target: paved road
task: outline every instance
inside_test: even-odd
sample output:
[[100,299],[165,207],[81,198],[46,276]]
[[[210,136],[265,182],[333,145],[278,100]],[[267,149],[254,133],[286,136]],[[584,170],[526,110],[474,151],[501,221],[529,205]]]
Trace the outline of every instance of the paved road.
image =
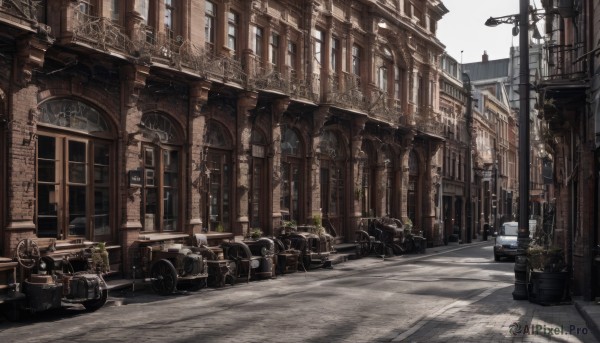
[[[166,297],[157,296],[149,291],[138,291],[113,300],[122,306],[107,306],[94,313],[85,313],[77,306],[52,313],[46,313],[21,323],[0,322],[0,341],[5,342],[230,342],[431,342],[466,341],[479,342],[546,341],[550,339],[572,342],[596,342],[573,306],[544,307],[524,301],[512,301],[513,262],[493,262],[491,242],[468,245],[429,249],[426,255],[400,256],[384,260],[373,257],[339,264],[332,269],[290,274],[271,280],[252,282],[219,289],[208,289]],[[562,335],[548,335],[547,330],[563,327]],[[587,333],[563,334],[573,326]],[[534,334],[529,328],[540,328]],[[542,326],[547,327],[542,335]]]

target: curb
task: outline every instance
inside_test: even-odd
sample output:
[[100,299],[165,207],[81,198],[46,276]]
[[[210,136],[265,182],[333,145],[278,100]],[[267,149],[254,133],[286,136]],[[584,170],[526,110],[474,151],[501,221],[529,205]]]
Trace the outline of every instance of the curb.
[[[594,302],[589,302],[589,305],[583,304],[581,300],[575,300],[574,303],[575,307],[579,313],[584,319],[588,328],[597,341],[600,342],[600,320],[597,316],[593,316],[587,311],[586,306],[593,306]],[[600,310],[600,305],[599,308]]]

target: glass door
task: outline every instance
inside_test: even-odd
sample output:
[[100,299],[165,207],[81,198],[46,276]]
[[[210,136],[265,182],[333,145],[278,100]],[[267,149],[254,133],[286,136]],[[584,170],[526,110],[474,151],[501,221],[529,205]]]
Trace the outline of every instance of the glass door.
[[231,231],[231,191],[230,180],[231,166],[229,160],[229,154],[223,151],[209,150],[208,157],[208,164],[210,172],[209,191],[207,197],[208,201],[207,218],[205,222],[209,223],[209,230],[216,231]]

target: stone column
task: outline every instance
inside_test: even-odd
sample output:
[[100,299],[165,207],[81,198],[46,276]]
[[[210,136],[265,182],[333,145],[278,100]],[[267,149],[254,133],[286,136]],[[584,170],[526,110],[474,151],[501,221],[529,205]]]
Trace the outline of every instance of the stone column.
[[268,155],[270,159],[270,165],[273,177],[271,183],[272,191],[268,193],[272,195],[271,203],[272,205],[272,211],[271,234],[275,234],[274,230],[281,225],[281,211],[280,207],[281,187],[281,127],[280,127],[282,115],[287,109],[290,102],[289,98],[283,98],[274,100],[272,107],[272,133],[271,150]]
[[252,124],[250,120],[251,115],[250,111],[256,107],[258,94],[254,92],[246,92],[239,95],[237,103],[237,145],[235,169],[235,173],[234,177],[236,181],[235,197],[236,211],[237,214],[236,219],[237,225],[234,229],[234,234],[246,236],[249,229],[249,190],[250,184],[249,171],[250,165]]
[[[433,158],[441,145],[429,142],[429,147],[427,153],[424,169],[423,191],[424,197],[423,202],[423,230],[428,242],[438,242],[440,239],[436,233],[434,233],[435,213],[435,201],[436,203],[435,194],[436,188],[434,184],[434,175],[436,172],[437,166],[434,165]],[[466,206],[466,202],[471,200],[465,198],[464,206]]]
[[12,70],[12,84],[7,95],[7,101],[9,105],[6,126],[6,146],[7,150],[6,163],[6,198],[7,204],[5,204],[7,225],[4,231],[4,243],[3,252],[4,256],[13,256],[14,250],[21,239],[35,237],[36,227],[34,222],[35,212],[36,161],[37,123],[39,115],[37,99],[38,88],[31,83],[34,69],[43,67],[45,52],[51,43],[48,39],[31,35],[25,35],[16,42],[17,53],[13,56],[15,61]]
[[202,203],[202,196],[205,184],[206,170],[204,151],[206,132],[206,124],[207,118],[204,108],[208,100],[208,93],[210,89],[211,83],[207,81],[199,81],[192,84],[190,88],[190,111],[188,127],[188,164],[189,180],[188,184],[192,186],[187,189],[188,232],[193,233],[200,233],[203,226],[201,209]]
[[137,186],[128,186],[128,172],[137,170],[141,167],[140,154],[141,145],[139,139],[141,135],[138,126],[141,122],[142,113],[138,101],[140,91],[144,88],[150,67],[141,65],[127,65],[120,68],[123,79],[121,86],[122,101],[121,110],[121,136],[119,142],[119,150],[118,159],[121,166],[120,172],[121,216],[121,242],[123,250],[123,272],[128,276],[132,275],[133,259],[136,255],[135,241],[139,238],[139,233],[142,228],[141,217],[141,189]]

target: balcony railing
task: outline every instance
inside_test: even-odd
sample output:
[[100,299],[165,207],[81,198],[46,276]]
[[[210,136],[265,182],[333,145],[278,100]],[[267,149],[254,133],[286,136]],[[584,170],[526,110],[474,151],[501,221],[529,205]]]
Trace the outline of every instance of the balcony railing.
[[76,9],[74,12],[73,41],[79,41],[95,49],[106,51],[113,50],[129,56],[145,59],[150,63],[160,63],[179,70],[186,69],[200,76],[215,80],[238,83],[243,87],[247,87],[247,77],[242,68],[241,62],[232,58],[210,54],[205,50],[194,45],[178,36],[172,38],[165,34],[157,34],[153,28],[142,24],[133,34],[134,40],[125,34],[123,28],[117,25],[108,18],[91,16]]
[[138,50],[138,46],[123,32],[123,28],[115,24],[108,18],[91,16],[76,9],[74,12],[73,41],[78,41],[86,44],[96,49],[107,51],[111,49],[115,50],[127,55],[132,55]]
[[549,64],[547,80],[580,80],[586,77],[587,73],[585,59],[580,57],[584,56],[584,47],[583,43],[577,43],[572,45],[551,45],[547,47],[549,59],[548,64]]
[[23,18],[34,22],[38,20],[36,16],[38,8],[40,5],[41,1],[29,0],[0,0],[0,13],[5,12],[13,16]]
[[314,91],[313,84],[319,80],[317,79],[307,80],[305,79],[301,79],[292,73],[290,80],[290,93],[291,98],[298,99],[302,99],[307,100],[311,102],[317,102],[319,98],[319,94]]
[[412,118],[414,121],[414,125],[416,129],[428,134],[439,135],[443,135],[444,131],[444,124],[440,121],[436,119],[436,114],[431,106],[425,106],[427,107],[416,108],[415,111],[416,115]]
[[362,89],[360,79],[357,75],[351,74],[343,74],[341,79],[337,76],[330,76],[329,83],[330,92],[327,97],[327,100],[333,104],[340,107],[366,112],[369,110],[370,106],[369,102]]
[[382,120],[391,124],[396,125],[400,123],[400,117],[402,113],[402,109],[401,102],[396,99],[387,97],[385,93],[377,90],[372,92],[371,99],[371,105],[369,109],[369,115],[376,119]]
[[289,94],[290,84],[289,80],[281,73],[272,69],[266,68],[258,68],[255,76],[253,81],[256,88],[262,90],[272,90],[280,92],[285,94]]

